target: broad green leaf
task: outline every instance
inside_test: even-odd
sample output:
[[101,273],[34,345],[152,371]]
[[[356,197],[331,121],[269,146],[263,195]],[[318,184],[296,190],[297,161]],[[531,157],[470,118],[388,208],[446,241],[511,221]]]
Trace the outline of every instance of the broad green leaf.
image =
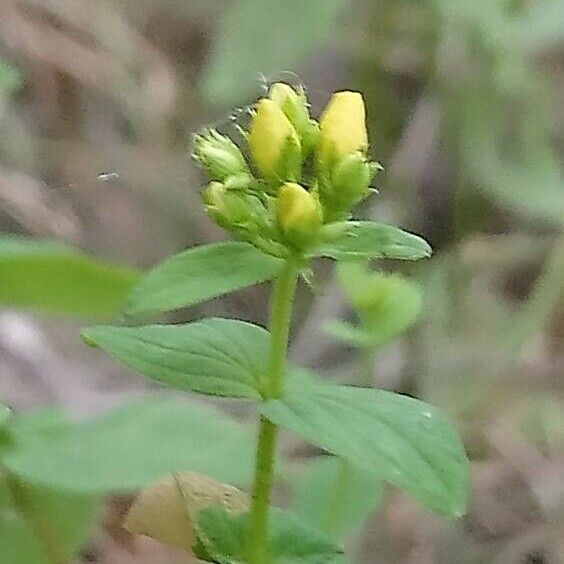
[[[335,564],[340,561],[342,549],[331,537],[302,522],[292,514],[276,508],[270,508],[269,552],[273,564]],[[203,509],[198,515],[199,539],[210,560],[219,564],[240,564],[248,561],[245,556],[248,536],[249,513],[235,514],[227,512],[222,506]]]
[[0,509],[0,538],[9,540],[10,547],[4,547],[5,542],[0,542],[0,562],[31,563],[71,562],[73,557],[86,541],[99,516],[101,505],[98,499],[91,496],[73,494],[68,492],[50,489],[11,479],[10,483],[11,495],[11,503]]
[[298,516],[315,528],[329,532],[340,539],[353,529],[361,525],[365,518],[379,506],[381,500],[382,484],[377,474],[368,472],[353,465],[348,461],[332,456],[320,456],[306,464],[299,479],[293,483],[293,509]]
[[268,355],[269,333],[261,327],[242,321],[216,318],[178,325],[154,325],[138,327],[123,327],[103,326],[86,329],[82,334],[87,342],[101,347],[114,357],[155,380],[176,388],[207,394],[241,398],[260,399],[263,373]]
[[422,292],[415,283],[399,275],[380,272],[371,272],[363,263],[346,261],[338,264],[339,279],[359,317],[361,322],[359,327],[354,327],[348,324],[334,321],[328,325],[327,329],[333,335],[356,347],[377,347],[382,346],[394,339],[416,321],[422,306]]
[[40,445],[51,439],[60,436],[71,428],[71,423],[62,410],[55,408],[49,408],[45,409],[35,409],[27,412],[17,413],[12,415],[5,426],[1,429],[0,436],[0,461],[5,454],[4,453],[14,449],[24,447],[33,448],[33,445]]
[[125,299],[139,275],[133,270],[109,265],[82,254],[68,246],[50,242],[43,242],[17,237],[1,237],[0,242],[0,305],[12,307],[32,308],[52,313],[65,314],[105,316],[113,315],[121,310]]
[[417,260],[429,257],[432,252],[431,248],[425,240],[418,236],[404,231],[396,227],[369,221],[347,221],[347,226],[340,237],[324,245],[315,252],[316,256],[325,256],[339,260],[362,259],[374,259],[383,258],[405,260]]
[[237,423],[213,407],[198,403],[158,397],[138,401],[76,426],[62,435],[48,439],[39,444],[25,444],[7,453],[2,461],[12,473],[29,482],[72,491],[90,493],[137,489],[171,472],[189,470],[205,473],[217,479],[236,482],[247,479],[252,472],[253,458],[253,438],[251,430]]
[[466,508],[468,489],[468,463],[463,446],[452,424],[435,408],[421,401],[398,394],[379,390],[309,383],[302,386],[289,386],[282,400],[270,400],[263,404],[262,414],[278,425],[288,428],[305,439],[371,472],[376,472],[385,480],[399,487],[439,514],[461,516]]
[[133,315],[151,312],[167,311],[191,305],[240,289],[275,278],[283,265],[283,260],[265,254],[248,243],[238,242],[223,242],[198,247],[184,251],[171,257],[160,264],[144,276],[133,290],[128,300],[126,312]]
[[72,424],[67,415],[62,409],[51,407],[50,408],[36,409],[16,413],[11,419],[8,427],[8,431],[12,441],[18,444],[33,444],[40,443],[62,434],[70,428]]
[[323,43],[331,38],[340,11],[348,4],[347,0],[272,0],[266,3],[261,0],[240,0],[234,3],[223,17],[218,39],[214,45],[204,85],[206,95],[214,105],[229,107],[255,94],[253,87],[261,74],[271,78],[283,71],[292,70],[303,64]]

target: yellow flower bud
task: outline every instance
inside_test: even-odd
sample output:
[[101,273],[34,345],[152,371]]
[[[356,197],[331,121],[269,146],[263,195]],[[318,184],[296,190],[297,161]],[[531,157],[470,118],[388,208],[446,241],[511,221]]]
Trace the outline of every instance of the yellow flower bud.
[[334,93],[320,119],[320,131],[317,149],[317,155],[318,165],[322,168],[330,168],[336,160],[356,151],[366,151],[368,147],[368,139],[366,127],[366,119],[364,102],[361,93],[347,91]]
[[270,99],[277,103],[282,108],[287,99],[294,100],[298,98],[298,93],[289,85],[285,83],[281,82],[277,82],[270,87],[268,95]]
[[279,227],[286,243],[299,250],[303,250],[313,245],[318,241],[322,223],[322,212],[320,204],[316,197],[297,183],[286,183],[280,190],[276,203],[276,214]]
[[264,98],[259,101],[255,114],[252,120],[249,136],[249,144],[252,157],[257,169],[267,180],[285,180],[298,178],[301,165],[300,148],[300,142],[296,130],[277,103],[269,99]]
[[318,123],[310,117],[308,100],[303,87],[296,90],[285,83],[279,82],[272,85],[269,91],[269,98],[279,105],[282,110],[295,129],[300,139],[302,152],[302,161],[306,158],[315,146],[319,129]]

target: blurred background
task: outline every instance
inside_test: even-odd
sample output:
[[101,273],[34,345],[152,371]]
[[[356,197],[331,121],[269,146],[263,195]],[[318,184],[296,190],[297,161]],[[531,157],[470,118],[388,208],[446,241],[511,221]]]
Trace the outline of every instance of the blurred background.
[[[206,218],[199,200],[202,177],[190,158],[193,132],[206,125],[228,123],[234,109],[247,107],[276,79],[306,85],[316,116],[334,89],[359,89],[366,98],[372,154],[386,169],[377,179],[378,196],[371,197],[357,216],[397,224],[428,238],[436,252],[431,260],[413,264],[380,263],[374,266],[408,275],[423,289],[423,311],[414,327],[369,359],[369,381],[379,387],[412,394],[442,407],[456,420],[472,460],[472,501],[468,515],[459,521],[442,521],[398,493],[389,491],[383,505],[353,540],[358,562],[416,564],[437,563],[556,564],[564,561],[564,0],[0,0],[0,232],[66,242],[104,260],[146,269],[174,251],[225,236]],[[87,321],[0,308],[0,399],[20,410],[59,404],[79,418],[99,412],[148,389],[142,379],[81,344],[78,331]],[[349,304],[329,264],[319,264],[312,289],[301,288],[291,354],[294,360],[338,380],[354,381],[360,365],[358,355],[322,330],[327,321],[352,315]],[[120,505],[115,500],[84,556],[83,562],[144,563],[185,561],[153,542],[126,539],[113,524]],[[264,322],[268,292],[260,286],[179,314],[177,320],[217,314]]]

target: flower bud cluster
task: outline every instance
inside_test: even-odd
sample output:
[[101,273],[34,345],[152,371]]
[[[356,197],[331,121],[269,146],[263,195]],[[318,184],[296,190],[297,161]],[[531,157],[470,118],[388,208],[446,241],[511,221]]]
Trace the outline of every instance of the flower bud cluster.
[[371,181],[380,166],[367,158],[368,144],[364,104],[361,94],[354,92],[338,92],[333,95],[319,121],[311,118],[307,97],[303,88],[296,89],[284,83],[275,83],[266,97],[259,99],[253,111],[249,130],[244,132],[247,146],[243,151],[228,137],[211,129],[196,136],[194,157],[206,171],[211,181],[204,192],[204,201],[208,215],[217,224],[241,238],[274,255],[302,254],[321,242],[329,224],[348,219],[351,208],[369,195]]

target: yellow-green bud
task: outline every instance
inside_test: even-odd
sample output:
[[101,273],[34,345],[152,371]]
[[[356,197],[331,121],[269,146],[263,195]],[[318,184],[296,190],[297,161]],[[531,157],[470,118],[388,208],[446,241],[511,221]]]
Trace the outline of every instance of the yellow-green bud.
[[278,104],[270,99],[264,98],[259,101],[252,121],[248,139],[252,158],[257,169],[268,181],[298,180],[300,176],[301,164],[301,148],[297,132]]
[[365,152],[368,147],[368,139],[366,127],[366,118],[364,102],[361,93],[347,91],[334,93],[320,119],[320,130],[317,147],[317,162],[320,170],[332,168],[336,161],[349,154],[358,151]]
[[223,228],[233,232],[240,233],[256,231],[261,222],[262,218],[266,215],[266,211],[258,199],[250,195],[235,191],[228,190],[222,183],[216,182],[211,182],[204,191],[203,198],[209,217],[218,225]]
[[278,224],[284,240],[287,244],[298,250],[304,250],[313,245],[318,241],[323,220],[321,207],[317,197],[296,183],[286,183],[280,190],[276,203],[276,213]]
[[207,171],[211,180],[222,181],[226,180],[230,176],[235,176],[243,174],[248,174],[249,170],[245,159],[237,145],[227,137],[219,133],[216,130],[210,129],[195,137],[195,146],[194,157]]
[[319,131],[319,127],[316,121],[312,120],[309,113],[309,106],[305,92],[301,87],[298,91],[285,83],[279,82],[272,85],[269,91],[269,98],[279,105],[282,110],[295,129],[301,141],[302,151],[302,159],[306,158],[315,145]]

